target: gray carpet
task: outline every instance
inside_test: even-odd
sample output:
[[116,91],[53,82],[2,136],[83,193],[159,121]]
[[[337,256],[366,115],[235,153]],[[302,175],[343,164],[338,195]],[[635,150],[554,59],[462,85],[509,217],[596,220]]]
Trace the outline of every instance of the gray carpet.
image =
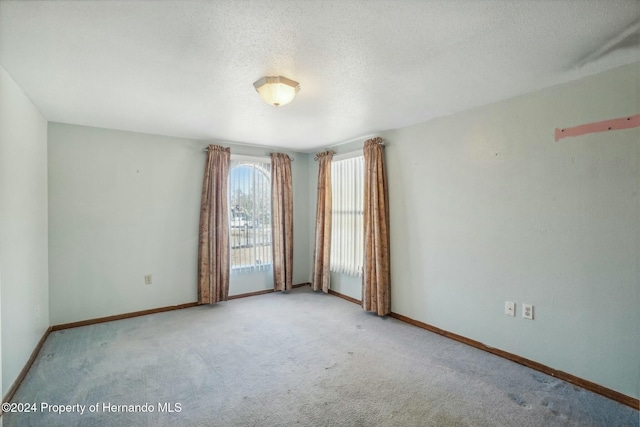
[[[3,427],[24,426],[488,426],[608,426],[639,426],[638,411],[517,364],[420,329],[391,318],[379,318],[340,298],[313,292],[307,286],[287,294],[277,293],[229,301],[215,306],[198,307],[51,333],[13,402],[36,402],[38,413],[5,414]],[[42,404],[86,405],[84,414],[41,412]],[[139,405],[139,411],[148,403],[154,412],[106,412],[107,405]]]

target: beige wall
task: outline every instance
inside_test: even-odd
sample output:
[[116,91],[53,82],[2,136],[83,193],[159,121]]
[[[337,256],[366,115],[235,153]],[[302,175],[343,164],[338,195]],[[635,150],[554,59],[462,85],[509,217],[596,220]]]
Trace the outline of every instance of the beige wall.
[[[550,366],[631,396],[639,398],[640,310],[640,128],[593,134],[554,142],[554,129],[567,127],[640,113],[640,64],[636,63],[594,76],[461,113],[380,134],[387,141],[386,160],[390,192],[392,301],[392,311]],[[361,298],[360,278],[332,274],[332,289],[357,299]],[[522,303],[534,304],[535,320],[522,319]],[[360,150],[363,142],[359,140],[334,148],[338,152]],[[516,302],[516,318],[504,316],[504,301]],[[314,213],[317,165],[313,164],[311,190]]]
[[[52,325],[196,301],[197,248],[200,200],[207,142],[55,123],[49,123],[50,308]],[[288,153],[295,159],[292,165],[294,184],[294,283],[309,281],[310,245],[307,234],[309,201],[305,190],[308,184],[307,170],[308,154]],[[231,274],[230,295],[273,288],[272,271],[248,274]],[[266,157],[273,150],[223,143],[231,148],[232,153]],[[153,285],[144,285],[144,274],[153,274]]]
[[[635,64],[499,103],[381,134],[389,142],[386,150],[391,206],[392,307],[393,311],[559,369],[638,398],[640,341],[636,327],[640,322],[640,226],[640,128],[553,141],[553,129],[640,113],[639,64]],[[50,320],[54,324],[194,301],[197,225],[204,142],[52,123],[49,127],[49,206]],[[9,191],[3,188],[1,209],[7,209],[6,197],[24,201],[31,227],[23,232],[37,259],[46,259],[46,219],[42,172],[47,170],[42,132],[44,120],[2,71],[2,123],[10,123],[17,112],[26,118],[21,131],[27,145],[9,145],[2,133],[3,175],[0,185],[13,181]],[[7,312],[7,292],[16,292],[6,266],[6,225],[0,243],[4,385],[13,381],[6,373],[23,363],[21,354],[30,352],[45,326],[46,307],[41,307],[39,321],[32,309],[46,291],[46,265],[30,272],[37,291],[20,294],[27,314]],[[317,167],[308,155],[291,153],[294,157],[295,282],[309,281],[312,249]],[[7,359],[6,318],[27,320],[29,333],[19,357]],[[359,280],[337,278],[333,283],[340,292],[359,298]],[[532,322],[521,317],[522,303],[534,303],[536,319]],[[517,318],[503,315],[504,300],[517,302]],[[236,146],[237,154],[261,155],[255,147]],[[337,148],[339,152],[357,149],[360,141]],[[152,272],[155,284],[144,286],[143,275]],[[35,199],[25,198],[24,187],[35,190]],[[237,289],[249,292],[251,279]]]
[[48,316],[47,205],[47,122],[37,109],[4,69],[0,67],[0,327],[1,334],[0,347],[0,377],[2,381],[2,397],[6,394],[18,376],[48,326]]
[[[635,64],[521,97],[383,134],[389,144],[385,152],[389,176],[391,215],[392,311],[579,376],[638,399],[640,339],[638,334],[640,291],[640,128],[592,134],[554,142],[554,129],[640,113],[640,64]],[[535,305],[535,321],[521,318],[522,302]],[[517,302],[517,318],[504,316],[504,301]]]

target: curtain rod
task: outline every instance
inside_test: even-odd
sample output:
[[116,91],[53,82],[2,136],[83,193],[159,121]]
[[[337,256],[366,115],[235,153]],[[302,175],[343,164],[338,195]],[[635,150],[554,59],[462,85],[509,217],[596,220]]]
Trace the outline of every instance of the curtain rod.
[[336,153],[332,150],[327,150],[320,153],[317,153],[314,157],[314,161],[318,161],[318,155],[325,153],[330,152],[333,154],[334,154]]
[[[320,153],[317,153],[314,157],[314,161],[318,161],[318,154],[321,154],[327,151],[333,151],[334,154],[336,154],[333,150],[326,150]],[[380,142],[377,143],[382,146],[386,146],[386,141],[383,140]],[[342,154],[337,154],[339,155],[341,155]]]
[[[208,147],[206,147],[202,149],[202,152],[208,152]],[[290,159],[291,162],[295,161],[295,158],[290,158],[292,157],[287,155]],[[261,156],[257,156],[255,157],[259,157]],[[269,154],[271,154],[270,152]]]

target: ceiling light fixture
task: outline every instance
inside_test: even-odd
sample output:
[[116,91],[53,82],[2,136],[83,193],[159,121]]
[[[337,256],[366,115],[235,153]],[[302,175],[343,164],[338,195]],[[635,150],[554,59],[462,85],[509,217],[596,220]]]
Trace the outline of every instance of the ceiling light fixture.
[[281,76],[275,77],[263,77],[253,83],[256,90],[260,95],[264,102],[265,102],[276,107],[285,105],[291,102],[300,88],[299,83]]

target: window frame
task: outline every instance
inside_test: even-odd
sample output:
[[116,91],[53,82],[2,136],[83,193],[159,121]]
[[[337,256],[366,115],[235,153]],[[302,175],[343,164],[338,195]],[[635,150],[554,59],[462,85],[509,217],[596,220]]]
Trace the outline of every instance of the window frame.
[[[330,271],[334,273],[350,275],[351,276],[361,276],[364,259],[363,249],[364,221],[364,154],[362,150],[358,150],[334,156],[332,160],[332,174],[331,178],[332,186],[332,223],[331,250]],[[356,197],[357,203],[351,214],[355,216],[354,218],[338,219],[339,214],[336,213],[338,207],[336,198],[339,192],[337,189],[340,184],[336,181],[337,177],[333,168],[339,162],[354,158],[361,158],[361,165],[360,188],[352,190]],[[354,231],[348,236],[335,236],[339,231],[338,221],[341,221],[341,226],[348,226],[349,222],[354,227]],[[340,240],[343,244],[349,237],[353,239],[349,248],[344,245],[340,248]],[[342,256],[343,259],[338,261],[336,258]],[[338,250],[343,252],[337,255]],[[358,171],[353,171],[354,175]],[[346,257],[351,259],[344,259]]]
[[[228,185],[228,205],[230,257],[230,270],[232,274],[234,273],[272,269],[272,264],[271,206],[271,158],[264,156],[252,156],[235,154],[231,154]],[[232,202],[234,189],[233,185],[232,176],[234,169],[248,166],[252,168],[252,178],[253,182],[250,186],[255,186],[255,179],[253,174],[263,173],[267,181],[266,183],[267,187],[261,195],[266,194],[269,206],[269,219],[267,223],[263,224],[259,227],[256,226],[255,191],[254,195],[252,211],[242,213],[245,215],[243,227],[242,228],[246,234],[245,238],[253,240],[253,244],[247,247],[252,248],[253,252],[253,262],[238,265],[234,265],[233,260],[234,250],[239,248],[233,246],[234,237],[233,232],[240,229],[234,226],[234,208],[237,206]],[[261,246],[268,251],[268,261],[257,264],[257,258],[258,246]],[[262,233],[262,238],[258,239],[257,234],[260,230]],[[268,166],[268,168],[260,168],[259,163]]]

